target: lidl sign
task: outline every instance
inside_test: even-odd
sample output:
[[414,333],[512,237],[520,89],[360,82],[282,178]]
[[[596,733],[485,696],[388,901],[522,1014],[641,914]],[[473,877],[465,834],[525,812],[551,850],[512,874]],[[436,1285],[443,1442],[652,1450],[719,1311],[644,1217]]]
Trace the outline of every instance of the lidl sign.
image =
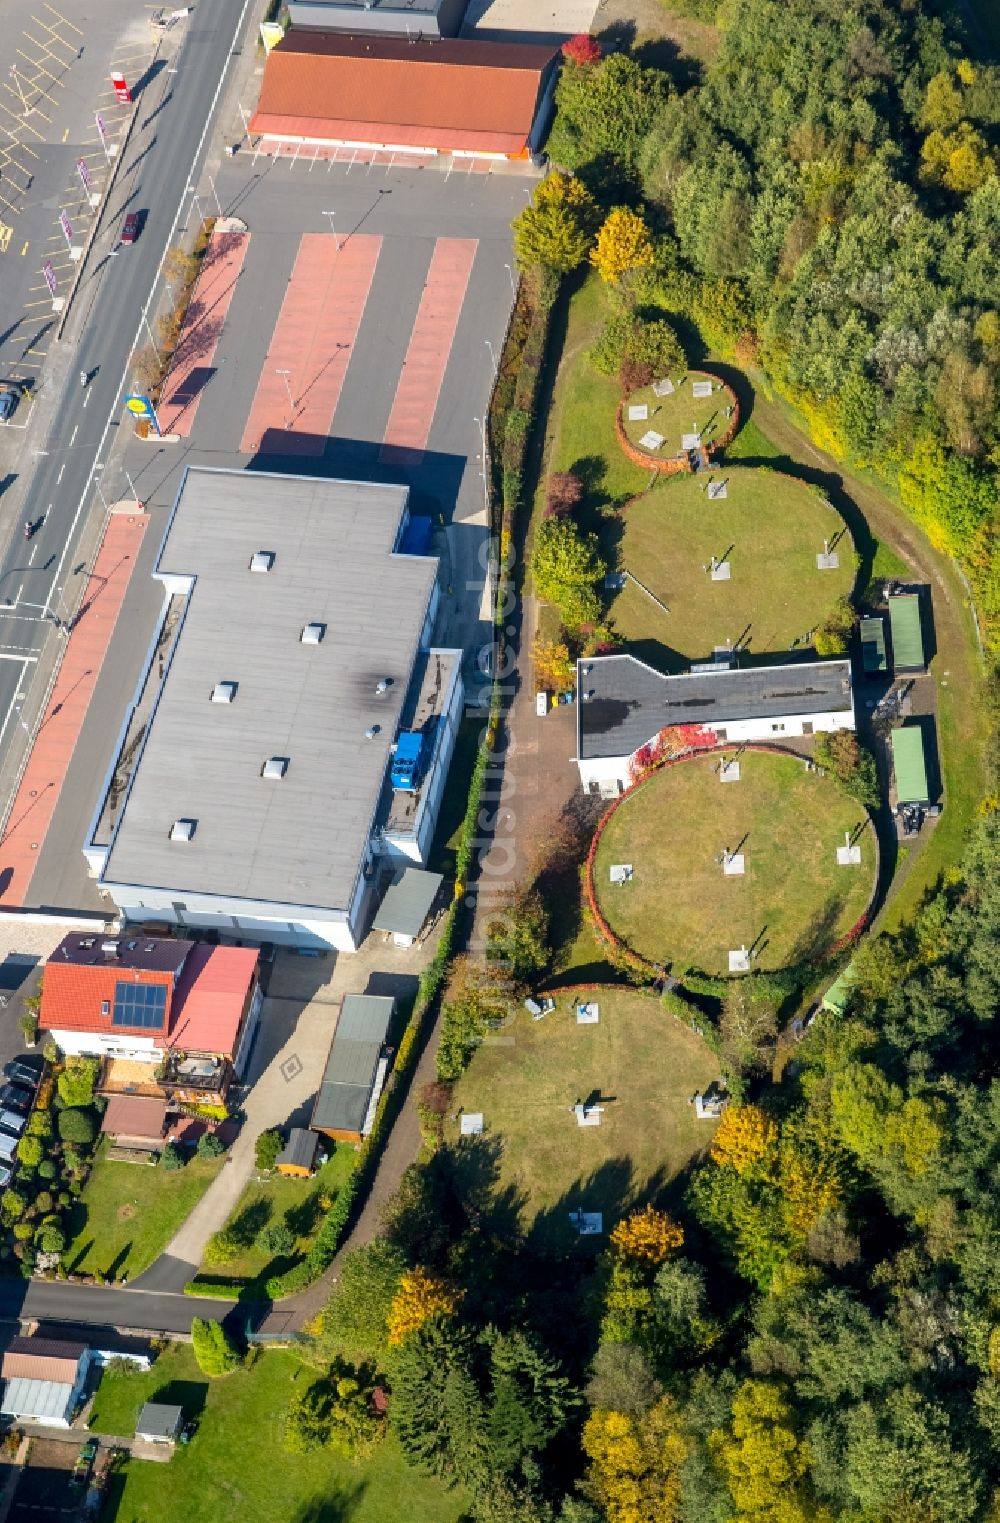
[[161,434],[154,407],[150,399],[140,394],[132,394],[126,400],[126,407],[133,415],[139,418],[146,418],[152,425],[157,435]]

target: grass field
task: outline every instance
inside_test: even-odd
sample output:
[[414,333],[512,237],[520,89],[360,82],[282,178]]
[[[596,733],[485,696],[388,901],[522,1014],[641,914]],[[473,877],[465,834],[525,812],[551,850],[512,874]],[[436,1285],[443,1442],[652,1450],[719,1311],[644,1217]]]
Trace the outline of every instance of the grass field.
[[[559,995],[556,1010],[537,1023],[521,1011],[512,1025],[480,1047],[454,1091],[455,1108],[485,1114],[483,1139],[465,1139],[471,1176],[499,1146],[499,1187],[508,1192],[508,1210],[540,1245],[565,1250],[576,1240],[567,1213],[580,1207],[604,1212],[606,1231],[631,1205],[657,1195],[711,1139],[712,1125],[696,1121],[688,1099],[718,1075],[718,1061],[698,1036],[666,1014],[654,996],[630,989],[602,990],[594,995],[601,1011],[597,1025],[578,1025],[574,1013],[575,996]],[[572,1105],[599,1095],[605,1106],[599,1127],[580,1128],[571,1112]]]
[[102,1143],[95,1163],[79,1201],[68,1221],[70,1240],[62,1260],[70,1272],[109,1274],[117,1278],[127,1275],[131,1280],[149,1266],[187,1217],[222,1166],[223,1160],[192,1158],[182,1170],[168,1172],[162,1168],[107,1160],[106,1143]]
[[289,1352],[274,1350],[261,1354],[251,1368],[210,1382],[200,1373],[189,1347],[173,1346],[162,1353],[148,1374],[108,1372],[103,1378],[94,1405],[91,1429],[102,1434],[131,1435],[141,1403],[150,1398],[184,1406],[186,1418],[198,1417],[198,1430],[189,1445],[179,1447],[169,1465],[135,1461],[113,1479],[101,1523],[147,1523],[168,1518],[174,1523],[395,1523],[456,1523],[467,1499],[409,1468],[391,1435],[367,1462],[357,1465],[325,1452],[294,1456],[283,1449],[281,1421],[291,1395],[317,1377]]
[[[663,436],[665,443],[656,451],[647,451],[652,459],[677,456],[684,451],[682,436],[697,433],[705,446],[711,448],[713,441],[722,437],[731,425],[726,411],[730,404],[728,394],[717,379],[699,371],[689,371],[684,374],[671,377],[676,389],[670,396],[658,397],[651,386],[643,388],[630,395],[622,411],[622,421],[625,434],[633,445],[644,450],[641,440],[646,431],[654,431]],[[695,398],[692,388],[695,381],[710,381],[713,386],[712,395],[707,398]],[[629,406],[645,406],[649,414],[646,420],[629,420]]]
[[[723,785],[718,778],[718,756],[701,756],[659,771],[618,808],[603,834],[594,865],[596,891],[607,922],[640,954],[678,969],[697,968],[713,974],[727,974],[729,949],[757,946],[759,969],[773,969],[821,954],[832,941],[849,930],[864,911],[874,884],[876,862],[873,830],[864,826],[861,868],[839,867],[835,850],[865,818],[865,811],[830,778],[806,771],[801,760],[773,753],[743,752],[740,781]],[[740,850],[745,858],[745,875],[725,878],[718,856]],[[610,885],[610,865],[632,863],[635,875],[630,883]]]
[[[252,1280],[283,1271],[304,1256],[319,1225],[323,1212],[322,1197],[334,1197],[355,1166],[357,1155],[351,1145],[337,1146],[331,1159],[310,1179],[275,1175],[267,1180],[253,1181],[246,1186],[225,1226],[244,1229],[248,1245],[238,1257],[221,1265],[202,1263],[200,1273],[210,1277],[218,1274]],[[296,1246],[291,1254],[278,1260],[253,1240],[265,1225],[286,1222],[296,1236]]]
[[[765,470],[725,465],[702,474],[665,479],[627,509],[622,519],[607,522],[603,535],[608,562],[632,573],[670,610],[668,614],[630,580],[614,597],[609,612],[631,653],[664,670],[685,669],[691,659],[708,658],[715,646],[742,641],[755,657],[805,646],[808,632],[821,624],[837,600],[850,594],[855,576],[853,545],[840,516],[805,484]],[[815,561],[825,542],[837,539],[839,569],[821,573]],[[730,562],[731,580],[713,582],[705,569],[713,559]],[[726,500],[707,500],[705,479],[726,483]]]

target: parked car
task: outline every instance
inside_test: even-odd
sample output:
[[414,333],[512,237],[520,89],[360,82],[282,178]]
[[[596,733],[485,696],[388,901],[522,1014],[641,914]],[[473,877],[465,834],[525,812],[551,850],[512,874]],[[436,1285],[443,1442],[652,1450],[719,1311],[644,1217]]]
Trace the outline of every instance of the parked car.
[[6,1165],[0,1164],[0,1188],[5,1188],[10,1183],[13,1173],[12,1167]]
[[4,383],[0,388],[0,422],[8,422],[15,411],[21,396],[21,388],[14,383]]
[[34,1097],[32,1090],[21,1084],[10,1083],[0,1087],[0,1106],[18,1111],[27,1112],[31,1109]]
[[26,1116],[18,1112],[3,1108],[0,1112],[0,1131],[13,1134],[14,1137],[19,1137],[27,1124]]
[[131,212],[125,217],[120,236],[120,243],[124,246],[134,244],[139,236],[140,228],[140,214],[136,212]]
[[7,1164],[12,1164],[14,1159],[17,1145],[17,1139],[13,1136],[4,1132],[0,1132],[0,1163]]
[[37,1066],[27,1059],[14,1059],[7,1064],[4,1071],[9,1081],[30,1086],[33,1090],[37,1088],[40,1081],[42,1066],[45,1059],[39,1059]]

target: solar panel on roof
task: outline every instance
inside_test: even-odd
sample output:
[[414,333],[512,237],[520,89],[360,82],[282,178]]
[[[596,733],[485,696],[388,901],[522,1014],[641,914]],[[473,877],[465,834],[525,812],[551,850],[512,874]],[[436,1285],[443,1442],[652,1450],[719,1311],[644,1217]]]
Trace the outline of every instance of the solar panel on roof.
[[117,982],[112,1020],[112,1025],[158,1030],[163,1028],[165,1017],[167,989],[161,985],[147,985],[124,981]]

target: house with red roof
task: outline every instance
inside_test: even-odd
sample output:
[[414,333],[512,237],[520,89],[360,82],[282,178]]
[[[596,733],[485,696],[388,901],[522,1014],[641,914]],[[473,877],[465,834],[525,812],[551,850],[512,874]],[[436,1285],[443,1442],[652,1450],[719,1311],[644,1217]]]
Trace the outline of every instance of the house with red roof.
[[245,1066],[262,1003],[258,950],[129,933],[109,937],[75,932],[66,936],[47,961],[42,981],[39,1023],[66,1055],[97,1056],[105,1060],[99,1088],[105,1093],[163,1098],[188,1103],[223,1103],[229,1083]]

